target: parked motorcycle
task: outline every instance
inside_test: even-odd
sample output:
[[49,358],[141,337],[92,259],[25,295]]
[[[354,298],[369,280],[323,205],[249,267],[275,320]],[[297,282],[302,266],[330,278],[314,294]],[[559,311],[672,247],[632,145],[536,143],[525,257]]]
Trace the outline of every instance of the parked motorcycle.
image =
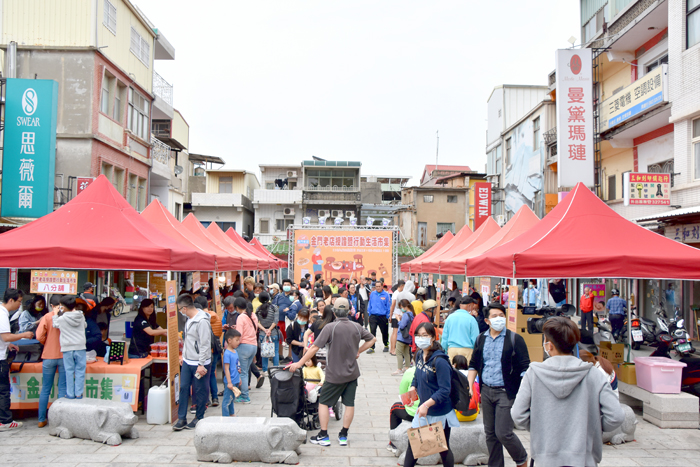
[[607,341],[607,342],[616,343],[615,339],[612,332],[612,328],[611,324],[607,318],[594,315],[594,327],[598,329],[593,335],[593,340],[596,346],[600,346],[600,342]]
[[[638,316],[636,307],[630,307],[631,321],[630,325],[632,338],[632,350],[639,350],[642,344],[650,346],[657,346],[657,334],[656,325],[654,322],[643,317]],[[627,330],[628,326],[627,319],[625,319],[624,325],[620,333],[620,340],[623,342],[627,342]]]
[[690,340],[690,336],[685,328],[685,320],[681,318],[680,306],[676,306],[674,312],[674,318],[670,320],[661,306],[655,312],[657,315],[657,321],[659,325],[660,333],[668,334],[671,338],[670,348],[678,354],[686,357],[696,352]]

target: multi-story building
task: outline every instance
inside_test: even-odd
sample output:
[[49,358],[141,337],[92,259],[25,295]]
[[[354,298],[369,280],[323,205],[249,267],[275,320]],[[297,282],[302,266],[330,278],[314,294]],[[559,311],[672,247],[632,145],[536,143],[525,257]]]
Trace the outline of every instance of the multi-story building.
[[[196,191],[202,189],[201,183],[193,183],[190,177],[191,207],[192,211],[199,221],[206,226],[213,222],[217,223],[224,231],[231,227],[244,237],[252,238],[254,230],[254,209],[252,201],[255,190],[259,189],[260,185],[255,174],[244,170],[222,169],[217,170],[211,169],[205,171],[204,191],[200,192]],[[195,169],[195,175],[203,171]]]
[[[179,220],[184,219],[185,196],[188,191],[189,174],[191,167],[188,150],[189,144],[189,126],[179,111],[174,109],[172,119],[168,120],[161,119],[153,121],[152,152],[152,163],[150,181],[150,190],[151,200],[157,199]],[[156,106],[154,104],[154,115]]]
[[466,224],[473,230],[475,230],[474,226],[476,205],[475,202],[475,184],[479,182],[487,182],[486,174],[473,171],[463,172],[450,175],[446,175],[435,180],[436,184],[445,188],[466,188],[468,191],[468,196],[467,203],[468,207]]
[[401,192],[411,178],[410,176],[386,176],[369,175],[365,176],[361,176],[361,197],[362,203],[360,217],[357,225],[366,226],[368,218],[374,219],[372,225],[382,225],[384,219],[388,219],[391,225],[398,225],[398,211],[404,207],[401,203]]
[[3,77],[54,79],[59,86],[56,155],[56,205],[62,205],[76,195],[78,177],[94,177],[103,174],[109,178],[117,190],[137,209],[144,209],[149,199],[149,175],[152,165],[151,117],[159,107],[153,88],[155,59],[174,59],[174,50],[160,30],[154,28],[140,11],[129,0],[88,0],[44,1],[5,0],[0,5],[1,22],[0,47],[8,63],[17,65],[3,68]]
[[302,162],[302,207],[303,217],[308,217],[311,224],[316,224],[320,218],[326,218],[327,223],[350,225],[352,218],[359,218],[362,203],[360,185],[360,175],[361,163],[352,161],[329,161],[316,159]]
[[270,245],[287,238],[287,229],[290,225],[302,223],[302,200],[303,174],[301,165],[274,165],[260,164],[261,176],[261,187],[254,191],[253,204],[255,211],[255,235],[263,245]]

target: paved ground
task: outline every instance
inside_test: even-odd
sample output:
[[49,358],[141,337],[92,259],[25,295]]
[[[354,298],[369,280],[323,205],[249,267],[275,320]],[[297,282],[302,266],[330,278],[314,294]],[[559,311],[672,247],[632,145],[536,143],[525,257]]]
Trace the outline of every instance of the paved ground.
[[[143,415],[137,425],[142,437],[136,440],[125,440],[121,446],[111,447],[84,440],[63,440],[49,436],[46,429],[37,429],[37,418],[24,419],[25,427],[13,433],[0,433],[0,466],[44,466],[61,467],[99,465],[103,466],[168,464],[173,465],[198,465],[193,442],[194,431],[173,432],[169,426],[150,426]],[[385,448],[388,442],[389,408],[398,398],[399,377],[389,376],[395,368],[395,357],[380,352],[372,355],[362,355],[360,362],[362,373],[358,390],[355,420],[350,431],[348,447],[338,447],[336,439],[342,423],[332,419],[329,430],[333,444],[329,449],[309,444],[302,446],[301,466],[396,466],[396,459]],[[662,430],[643,421],[639,415],[635,442],[616,447],[605,446],[602,466],[700,466],[700,430]],[[270,400],[269,385],[267,380],[263,388],[251,390],[252,404],[235,406],[239,416],[270,416]],[[207,416],[220,415],[220,407],[207,410]],[[528,448],[529,433],[517,432]]]

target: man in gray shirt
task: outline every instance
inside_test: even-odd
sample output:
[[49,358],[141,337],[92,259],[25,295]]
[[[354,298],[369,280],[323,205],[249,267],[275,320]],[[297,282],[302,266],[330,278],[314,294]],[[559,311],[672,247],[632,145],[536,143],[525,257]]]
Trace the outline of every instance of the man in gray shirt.
[[[354,402],[360,370],[357,360],[361,353],[372,347],[377,339],[372,334],[360,325],[347,319],[350,305],[347,299],[341,297],[335,300],[334,310],[337,320],[325,326],[307,353],[296,363],[292,364],[287,367],[290,371],[296,371],[315,355],[320,348],[328,346],[325,383],[319,397],[319,416],[321,431],[315,436],[310,439],[311,443],[330,447],[330,439],[327,431],[329,419],[329,408],[335,405],[342,395],[342,404],[346,407],[343,419],[343,426],[338,438],[340,446],[347,446],[347,435],[354,416]],[[364,341],[361,347],[359,341]]]

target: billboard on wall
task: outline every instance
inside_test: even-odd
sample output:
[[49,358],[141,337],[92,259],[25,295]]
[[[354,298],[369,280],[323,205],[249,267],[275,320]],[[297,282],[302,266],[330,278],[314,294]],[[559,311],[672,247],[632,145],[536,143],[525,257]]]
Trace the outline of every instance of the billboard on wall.
[[623,174],[623,193],[624,205],[670,205],[671,201],[670,197],[671,191],[671,174],[665,173],[635,173],[627,172]]
[[378,279],[383,277],[386,284],[393,284],[392,270],[393,260],[393,230],[329,230],[295,229],[293,243],[294,253],[293,272],[294,282],[298,284],[307,272],[313,276],[320,273],[327,283],[334,277],[339,279],[343,277],[359,279],[361,275],[368,276],[374,271]]
[[582,49],[561,49],[556,51],[556,111],[557,119],[558,187],[572,187],[581,182],[590,187],[594,185],[594,149],[593,116],[592,59],[592,50],[588,48]]

